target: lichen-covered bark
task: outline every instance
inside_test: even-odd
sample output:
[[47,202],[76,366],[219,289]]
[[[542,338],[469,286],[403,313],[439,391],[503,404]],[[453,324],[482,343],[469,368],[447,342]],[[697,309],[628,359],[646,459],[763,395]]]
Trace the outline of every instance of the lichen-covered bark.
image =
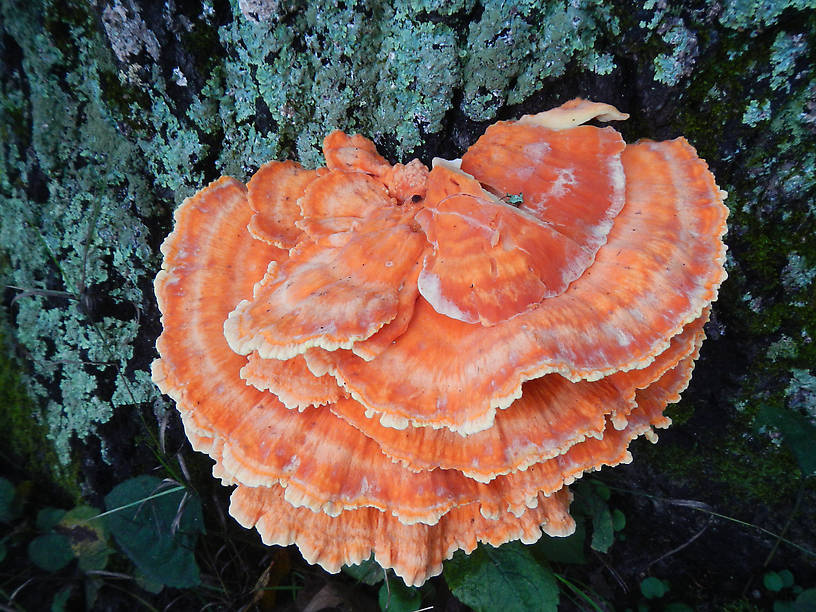
[[162,413],[167,407],[147,374],[159,325],[151,284],[159,264],[158,245],[169,230],[172,208],[220,173],[246,180],[261,163],[272,158],[295,158],[312,167],[321,163],[320,141],[334,127],[372,137],[391,159],[458,157],[490,121],[545,109],[577,95],[612,103],[632,115],[623,134],[661,138],[687,135],[730,194],[729,271],[691,394],[697,410],[719,410],[739,432],[756,426],[776,440],[793,427],[811,436],[816,418],[816,204],[816,78],[812,71],[816,26],[814,1],[691,3],[649,0],[633,13],[631,2],[529,2],[412,0],[321,2],[226,0],[157,3],[140,0],[13,0],[0,4],[0,249],[0,273],[5,286],[3,334],[12,339],[31,402],[5,402],[12,425],[23,415],[41,424],[62,465],[85,452],[81,442],[96,439],[102,459],[110,455],[99,427],[117,414]]

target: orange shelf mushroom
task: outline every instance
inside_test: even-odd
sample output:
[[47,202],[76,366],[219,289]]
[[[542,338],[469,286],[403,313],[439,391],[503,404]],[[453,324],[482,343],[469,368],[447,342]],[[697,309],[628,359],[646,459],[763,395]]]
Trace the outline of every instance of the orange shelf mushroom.
[[492,125],[460,160],[390,165],[367,138],[334,132],[324,140],[327,167],[309,171],[293,162],[268,162],[245,185],[224,176],[184,202],[175,213],[175,229],[161,246],[165,262],[154,283],[163,325],[152,370],[154,382],[175,400],[191,444],[215,459],[214,475],[235,486],[229,511],[244,526],[257,528],[266,544],[297,544],[306,559],[333,572],[373,556],[414,586],[424,583],[458,548],[470,552],[480,542],[535,541],[544,533],[560,537],[573,532],[568,485],[585,472],[630,461],[629,442],[670,424],[662,410],[686,388],[704,336],[703,327],[724,276],[725,197],[705,164],[685,140],[626,144],[613,128],[584,125],[588,120],[624,120],[628,116],[607,105],[575,99],[554,110]]

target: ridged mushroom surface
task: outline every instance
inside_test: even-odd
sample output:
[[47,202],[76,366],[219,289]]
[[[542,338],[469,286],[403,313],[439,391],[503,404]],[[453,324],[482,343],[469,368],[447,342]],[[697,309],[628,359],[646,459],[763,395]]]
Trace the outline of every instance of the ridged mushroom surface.
[[175,213],[175,228],[162,245],[163,265],[154,283],[163,326],[152,371],[157,386],[175,400],[192,446],[215,459],[214,475],[236,486],[229,510],[243,526],[256,528],[266,544],[297,545],[306,559],[331,571],[374,556],[412,585],[423,584],[457,550],[472,551],[479,541],[492,544],[572,533],[569,484],[584,473],[631,460],[629,442],[670,424],[663,411],[687,386],[704,337],[703,328],[724,276],[725,197],[705,163],[684,139],[626,144],[615,129],[582,124],[628,118],[612,106],[576,99],[556,109],[491,126],[460,160],[390,165],[364,136],[333,132],[324,141],[326,168],[308,170],[291,161],[271,161],[260,168],[247,185],[225,176],[186,200]]

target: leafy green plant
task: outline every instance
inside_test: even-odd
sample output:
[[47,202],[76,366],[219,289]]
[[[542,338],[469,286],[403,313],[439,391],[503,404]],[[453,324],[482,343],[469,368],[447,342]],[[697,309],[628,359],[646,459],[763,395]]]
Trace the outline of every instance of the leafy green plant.
[[515,609],[556,610],[562,593],[572,599],[580,606],[600,610],[598,603],[601,599],[585,587],[551,569],[551,563],[579,565],[587,563],[587,550],[606,554],[625,527],[625,516],[621,511],[610,507],[611,490],[601,482],[585,479],[573,486],[574,498],[571,511],[576,521],[576,532],[567,538],[543,537],[532,546],[525,546],[519,542],[512,542],[497,548],[482,544],[469,556],[458,552],[445,565],[444,575],[451,591],[459,600],[477,610],[491,610],[499,607],[511,610]]
[[377,563],[373,556],[359,564],[351,565],[343,565],[342,571],[351,576],[360,582],[372,586],[380,583],[385,577],[385,570]]
[[16,498],[16,493],[14,485],[8,480],[4,478],[0,478],[0,523],[11,523],[20,513],[20,509],[19,504]]
[[779,431],[783,441],[794,455],[804,477],[816,475],[816,428],[807,417],[793,410],[768,404],[762,407],[756,418],[756,427],[761,430],[769,428]]
[[773,609],[774,612],[806,612],[816,609],[816,588],[813,588],[801,591],[793,601],[778,601],[774,602]]
[[588,561],[585,553],[586,543],[586,527],[583,521],[578,521],[576,525],[576,531],[571,535],[565,538],[543,537],[537,542],[531,546],[531,551],[539,561],[569,564],[584,564]]
[[670,586],[668,582],[655,577],[650,576],[641,581],[640,588],[641,593],[645,598],[650,600],[662,598],[669,590]]
[[[100,513],[99,509],[84,504],[68,510],[49,506],[39,509],[32,524],[22,513],[23,500],[17,489],[7,479],[0,479],[0,513],[7,523],[13,524],[13,530],[0,541],[0,563],[6,559],[9,547],[23,547],[26,553],[21,559],[27,559],[30,565],[27,572],[29,579],[5,596],[10,607],[14,605],[14,596],[27,584],[40,579],[35,572],[32,577],[31,566],[52,575],[62,572],[61,580],[68,581],[63,587],[53,592],[51,599],[51,609],[56,611],[65,610],[77,584],[84,584],[87,605],[92,606],[101,581],[92,574],[103,573],[113,549],[109,545],[109,538],[104,523],[91,521]],[[72,571],[69,567],[74,560],[78,561]]]
[[596,480],[583,479],[572,487],[575,497],[571,511],[578,521],[589,523],[593,529],[589,547],[598,552],[605,553],[609,551],[614,542],[616,533],[622,531],[625,527],[625,517],[620,510],[611,508],[609,504],[611,492],[607,486]]
[[28,555],[32,562],[43,570],[50,572],[59,571],[76,558],[79,566],[80,571],[103,570],[106,566],[111,550],[108,545],[108,536],[103,524],[88,521],[99,514],[99,510],[83,504],[68,511],[51,507],[42,508],[37,514],[36,527],[41,533],[28,544]]
[[[107,511],[87,505],[79,505],[68,510],[49,506],[38,509],[35,520],[26,519],[21,510],[20,489],[5,479],[0,479],[0,515],[13,529],[0,540],[0,562],[6,560],[8,549],[19,548],[24,553],[15,557],[18,575],[27,577],[8,592],[0,588],[7,609],[21,609],[16,599],[21,590],[36,591],[32,586],[44,580],[48,581],[47,598],[51,609],[58,612],[72,607],[77,602],[77,588],[84,591],[85,607],[92,607],[101,588],[105,586],[125,592],[150,608],[136,590],[117,586],[123,579],[151,593],[159,593],[166,585],[182,588],[197,586],[201,582],[195,558],[195,547],[199,533],[203,532],[202,508],[198,496],[176,483],[151,476],[139,476],[119,483],[105,499]],[[112,539],[136,568],[131,572],[111,571],[108,567],[112,555],[116,554]]]
[[398,577],[391,571],[385,570],[374,560],[373,556],[360,564],[343,566],[343,572],[353,577],[361,583],[372,586],[382,583],[378,592],[378,601],[381,612],[411,612],[418,609],[421,605],[422,599],[422,591],[418,588],[406,586],[402,579]]
[[[4,478],[0,478],[0,523],[11,523],[19,513],[19,508],[16,499],[16,492],[13,484],[8,480]],[[6,543],[10,536],[6,535],[0,539],[0,563],[4,560],[7,554],[7,548]]]
[[68,538],[61,534],[55,533],[47,533],[37,537],[28,544],[28,553],[29,557],[33,563],[42,569],[48,572],[57,572],[66,566],[75,558]]
[[152,476],[136,476],[117,485],[105,498],[107,511],[104,516],[109,529],[120,547],[149,581],[163,585],[180,588],[195,586],[200,583],[200,571],[195,559],[195,546],[198,534],[204,532],[203,519],[200,500],[196,494],[188,492],[182,487]]
[[[774,596],[773,612],[802,612],[816,609],[816,588],[804,589],[796,584],[794,575],[788,568],[777,571],[768,571],[763,576],[763,587]],[[796,596],[794,600],[786,599],[792,595]],[[785,597],[785,599],[777,599],[777,597]]]
[[782,570],[779,572],[771,571],[766,573],[763,577],[763,583],[766,589],[773,592],[781,591],[784,588],[789,588],[794,586],[794,575],[788,570]]
[[382,612],[411,612],[418,609],[421,605],[422,599],[422,594],[419,588],[412,587],[407,587],[400,578],[392,576],[386,576],[380,588],[378,595],[378,603]]
[[459,600],[477,611],[502,609],[508,612],[534,610],[557,610],[559,598],[559,591],[556,579],[549,567],[536,561],[531,551],[519,542],[511,542],[498,548],[482,544],[468,556],[458,551],[444,566],[444,575],[451,591]]

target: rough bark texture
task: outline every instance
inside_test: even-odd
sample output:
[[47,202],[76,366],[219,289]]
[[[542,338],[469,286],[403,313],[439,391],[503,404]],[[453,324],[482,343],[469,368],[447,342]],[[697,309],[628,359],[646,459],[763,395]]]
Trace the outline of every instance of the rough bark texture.
[[[816,1],[733,0],[707,3],[650,0],[634,11],[632,2],[526,2],[417,0],[320,2],[228,0],[11,0],[0,3],[0,274],[5,289],[0,330],[5,347],[0,363],[3,460],[61,484],[70,496],[95,498],[126,477],[148,471],[156,462],[144,448],[168,422],[171,441],[181,444],[176,414],[151,382],[148,368],[160,328],[152,286],[174,206],[222,173],[245,181],[265,160],[292,158],[312,167],[321,164],[320,141],[335,127],[371,137],[391,161],[458,156],[494,121],[546,109],[578,95],[610,103],[633,116],[619,127],[627,139],[688,137],[729,195],[728,276],[707,331],[709,336],[686,399],[671,413],[677,424],[657,447],[634,446],[635,464],[614,476],[655,494],[702,499],[724,513],[778,531],[792,507],[801,473],[806,497],[813,498],[816,467],[816,179]],[[680,528],[683,535],[661,539],[640,566],[693,535],[696,523],[675,507],[628,501],[632,522],[650,514],[649,527],[664,534]],[[796,516],[788,537],[814,548],[813,510],[808,521]],[[734,547],[734,554],[755,554],[766,541]],[[747,571],[762,572],[759,561]]]

